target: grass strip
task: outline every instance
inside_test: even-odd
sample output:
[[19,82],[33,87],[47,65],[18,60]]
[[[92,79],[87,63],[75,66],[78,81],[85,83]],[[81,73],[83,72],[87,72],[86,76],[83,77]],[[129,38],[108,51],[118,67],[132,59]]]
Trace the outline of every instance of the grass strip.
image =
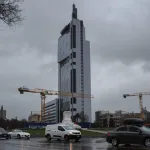
[[[24,131],[27,132],[31,134],[31,136],[35,136],[44,137],[45,135],[45,129],[29,129]],[[94,137],[100,137],[105,135],[106,134],[94,132],[86,130],[80,130],[80,131],[82,135],[82,136],[86,136],[91,137],[89,136]]]

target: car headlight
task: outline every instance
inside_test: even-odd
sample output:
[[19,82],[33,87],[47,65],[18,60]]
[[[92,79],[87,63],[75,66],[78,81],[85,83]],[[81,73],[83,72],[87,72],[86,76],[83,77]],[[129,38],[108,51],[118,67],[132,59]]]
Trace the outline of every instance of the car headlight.
[[71,134],[72,134],[72,132],[68,132]]

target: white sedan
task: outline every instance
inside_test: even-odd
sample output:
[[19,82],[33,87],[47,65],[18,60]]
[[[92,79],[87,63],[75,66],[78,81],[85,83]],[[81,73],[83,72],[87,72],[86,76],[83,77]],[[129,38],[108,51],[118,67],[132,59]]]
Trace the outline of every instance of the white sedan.
[[30,133],[24,132],[21,130],[16,129],[14,130],[10,132],[9,131],[10,138],[16,138],[20,139],[23,138],[30,139]]

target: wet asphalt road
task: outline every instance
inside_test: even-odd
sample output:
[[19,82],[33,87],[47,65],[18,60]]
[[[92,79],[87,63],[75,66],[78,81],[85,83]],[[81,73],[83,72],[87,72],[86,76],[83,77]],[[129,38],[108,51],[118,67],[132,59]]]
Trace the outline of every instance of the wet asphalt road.
[[0,140],[0,150],[141,150],[148,149],[142,146],[131,146],[133,147],[120,146],[117,148],[114,147],[114,148],[109,144],[106,143],[105,139],[99,138],[84,138],[79,142],[70,141],[70,142],[61,141],[53,140],[51,142],[47,142],[45,138],[33,138],[29,140],[23,139],[20,140],[16,139],[4,140]]

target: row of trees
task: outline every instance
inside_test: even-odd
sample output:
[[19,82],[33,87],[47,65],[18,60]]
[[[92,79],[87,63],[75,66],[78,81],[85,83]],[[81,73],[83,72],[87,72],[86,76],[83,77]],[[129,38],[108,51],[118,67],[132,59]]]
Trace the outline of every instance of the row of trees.
[[1,127],[8,130],[18,128],[24,128],[24,126],[27,121],[27,120],[24,119],[20,120],[19,121],[16,117],[16,119],[12,119],[8,120],[10,119],[3,120],[5,119],[0,119],[0,127]]
[[84,114],[83,110],[81,113],[78,113],[74,116],[73,121],[78,123],[80,119],[81,124],[82,123],[90,121],[89,120],[88,116],[85,114]]
[[108,126],[112,128],[115,127],[115,124],[113,119],[111,117],[109,121],[107,124],[107,119],[104,119],[100,122],[94,122],[92,125],[93,128],[98,128],[103,127],[101,128],[105,127],[109,127]]

